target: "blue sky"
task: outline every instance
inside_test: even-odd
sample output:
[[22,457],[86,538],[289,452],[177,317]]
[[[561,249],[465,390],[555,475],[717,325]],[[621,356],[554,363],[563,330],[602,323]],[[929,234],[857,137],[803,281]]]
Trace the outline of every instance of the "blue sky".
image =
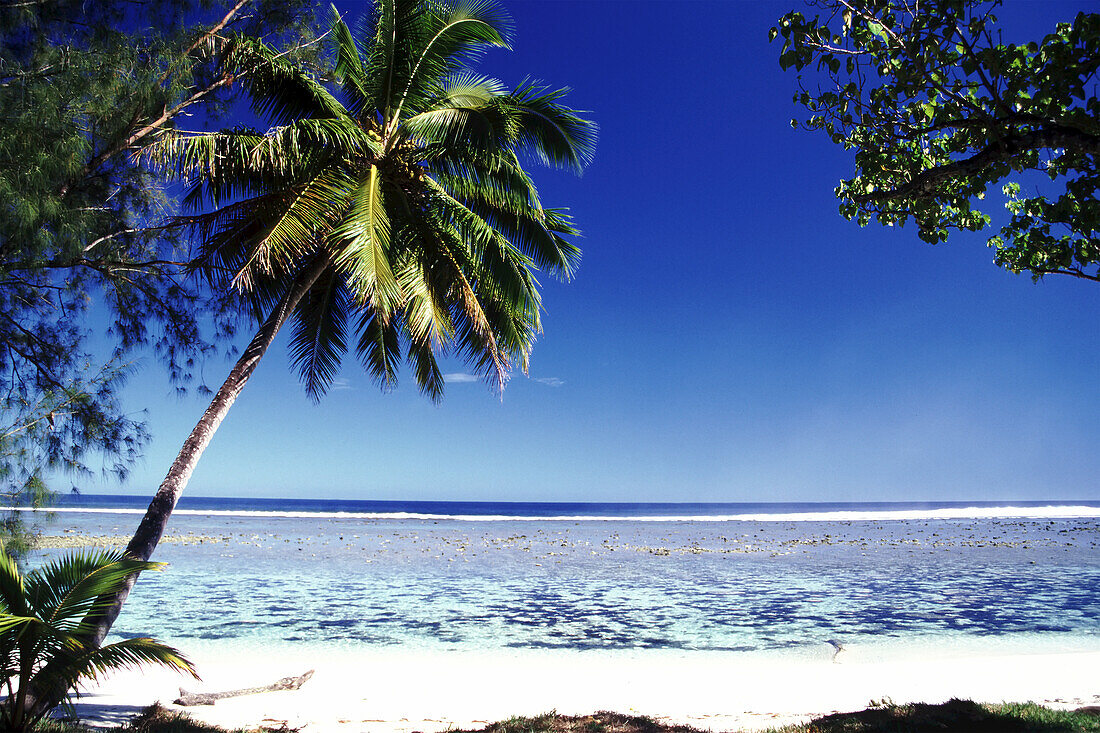
[[[308,401],[287,366],[285,338],[277,343],[225,421],[194,475],[187,495],[440,500],[631,501],[812,501],[1099,498],[1100,451],[1097,309],[1100,285],[1052,277],[1039,284],[996,268],[982,234],[957,234],[935,248],[919,242],[914,229],[860,228],[838,216],[832,188],[852,170],[850,156],[820,136],[792,130],[794,75],[781,72],[766,30],[799,0],[782,3],[512,1],[506,4],[518,28],[514,52],[490,53],[479,68],[512,84],[528,75],[574,89],[568,101],[597,119],[602,129],[596,160],[583,177],[537,171],[544,203],[569,206],[584,231],[582,266],[572,284],[545,279],[545,335],[534,348],[530,379],[516,374],[501,400],[454,362],[445,400],[438,406],[419,396],[409,377],[391,394],[382,394],[349,358],[334,390],[317,406]],[[151,358],[126,391],[127,405],[146,410],[154,441],[126,484],[81,484],[87,490],[151,495],[205,404],[198,395],[179,400]],[[1036,38],[1084,5],[1009,0],[1005,38]],[[205,364],[204,376],[215,388],[231,365],[219,358]]]

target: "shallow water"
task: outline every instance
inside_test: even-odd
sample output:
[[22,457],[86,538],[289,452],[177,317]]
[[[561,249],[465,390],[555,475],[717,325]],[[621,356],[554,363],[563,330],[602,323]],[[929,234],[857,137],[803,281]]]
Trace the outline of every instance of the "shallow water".
[[[168,535],[188,541],[162,544],[154,558],[169,563],[167,571],[142,576],[114,630],[123,635],[153,634],[173,640],[218,639],[258,642],[330,642],[460,649],[775,650],[817,647],[830,638],[849,646],[943,635],[968,640],[997,636],[1036,639],[1039,647],[1100,641],[1100,519],[918,519],[881,521],[480,521],[209,515],[173,516]],[[129,535],[139,518],[133,515],[61,513],[49,530],[57,535]]]

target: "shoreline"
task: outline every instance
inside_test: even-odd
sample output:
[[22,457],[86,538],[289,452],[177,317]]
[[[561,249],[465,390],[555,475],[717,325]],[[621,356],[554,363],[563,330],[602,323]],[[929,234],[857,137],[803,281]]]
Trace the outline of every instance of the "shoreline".
[[[1029,701],[1067,709],[1100,703],[1100,693],[1092,674],[1100,665],[1100,639],[1091,639],[1072,651],[1017,647],[1013,643],[957,644],[930,641],[901,653],[869,653],[863,648],[847,649],[834,659],[829,646],[803,653],[544,650],[449,651],[356,645],[286,643],[260,646],[231,642],[175,642],[198,665],[202,683],[157,669],[120,673],[90,687],[77,703],[78,715],[94,725],[115,725],[156,701],[201,721],[229,728],[280,724],[309,731],[379,731],[385,733],[434,733],[454,728],[476,728],[514,716],[536,716],[550,711],[578,716],[604,709],[717,731],[758,730],[867,707],[871,701],[940,703],[954,697],[992,703]],[[215,705],[182,708],[171,704],[181,686],[191,692],[217,692],[263,685],[313,669],[315,676],[298,691],[266,693],[222,700]]]

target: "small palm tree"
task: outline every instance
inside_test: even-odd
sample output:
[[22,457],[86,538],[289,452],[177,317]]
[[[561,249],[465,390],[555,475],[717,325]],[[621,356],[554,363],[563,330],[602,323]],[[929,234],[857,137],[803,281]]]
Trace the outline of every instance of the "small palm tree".
[[[201,249],[195,265],[218,286],[247,297],[259,328],[181,449],[126,550],[127,557],[149,559],[204,449],[283,325],[293,323],[291,351],[308,393],[316,399],[327,389],[350,345],[363,366],[384,388],[395,384],[401,360],[407,361],[421,390],[435,400],[443,393],[442,356],[456,355],[501,389],[513,364],[524,368],[541,325],[537,270],[568,279],[579,261],[579,249],[564,237],[578,234],[565,211],[544,207],[520,159],[525,155],[542,164],[580,171],[593,154],[597,126],[561,103],[564,92],[526,81],[511,89],[468,68],[485,48],[508,48],[509,20],[492,0],[378,0],[357,37],[334,10],[336,94],[256,39],[227,40],[222,59],[247,89],[255,112],[271,120],[269,130],[238,129],[211,133],[166,135],[145,154],[192,185],[186,200],[198,213],[189,219]],[[132,576],[94,633],[99,640],[107,633],[133,582]]]
[[0,547],[0,686],[6,697],[0,701],[0,730],[23,731],[32,728],[49,710],[67,702],[78,683],[118,669],[157,664],[197,676],[191,662],[174,649],[148,638],[131,638],[97,648],[86,643],[87,633],[125,579],[143,570],[158,569],[164,564],[124,559],[121,553],[78,553],[62,557],[23,576],[14,560]]

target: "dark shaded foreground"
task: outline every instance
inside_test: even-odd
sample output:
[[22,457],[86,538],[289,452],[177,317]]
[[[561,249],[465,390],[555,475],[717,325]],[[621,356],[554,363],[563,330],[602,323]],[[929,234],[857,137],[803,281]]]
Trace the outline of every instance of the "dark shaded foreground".
[[[970,701],[952,700],[944,704],[879,705],[859,712],[834,714],[813,720],[808,723],[772,729],[774,733],[1069,733],[1100,731],[1100,709],[1076,711],[1059,711],[1033,704],[981,705]],[[490,725],[478,733],[702,733],[688,726],[666,725],[649,718],[605,712],[586,716],[572,717],[549,714],[533,718],[518,718]],[[472,731],[457,731],[454,733],[476,733]]]
[[[1031,703],[983,704],[958,699],[941,704],[877,704],[859,712],[831,714],[806,723],[771,729],[762,733],[913,733],[1100,733],[1100,707],[1081,708],[1075,711],[1056,710]],[[664,724],[652,718],[603,711],[584,716],[567,716],[551,713],[529,718],[517,717],[475,730],[455,730],[450,733],[706,733],[690,726]],[[231,731],[195,721],[186,714],[152,705],[116,731],[120,733],[293,733],[296,729],[284,727],[274,728],[261,727]],[[42,727],[43,733],[87,733],[92,729],[65,724],[51,723]]]

